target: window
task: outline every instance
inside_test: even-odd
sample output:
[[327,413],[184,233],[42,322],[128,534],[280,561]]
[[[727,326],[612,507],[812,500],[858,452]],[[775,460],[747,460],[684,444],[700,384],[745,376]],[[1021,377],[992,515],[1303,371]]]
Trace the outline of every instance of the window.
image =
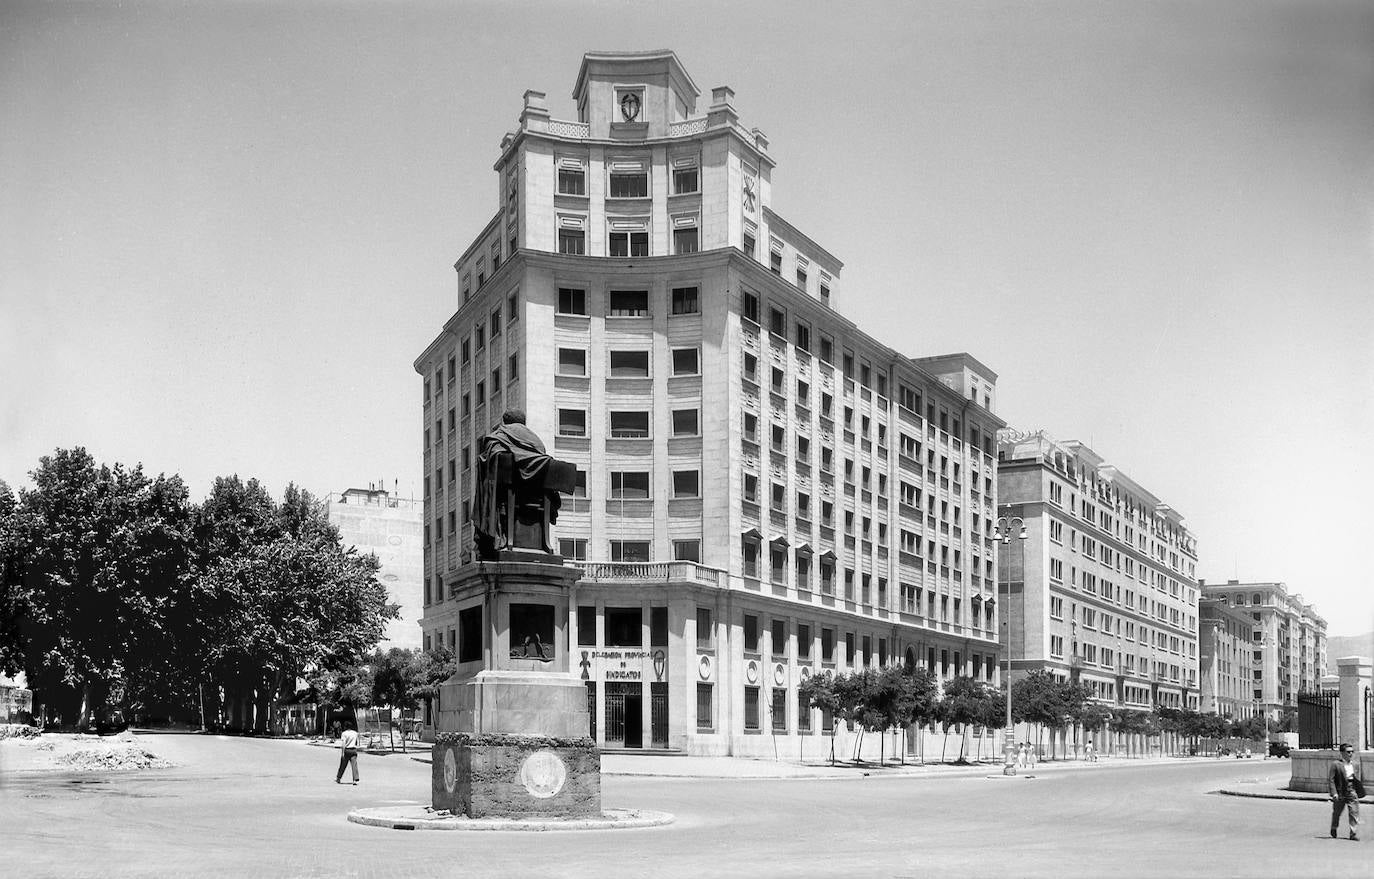
[[649,374],[649,351],[623,351],[611,350],[609,354],[610,378],[647,378]]
[[744,727],[746,731],[759,731],[759,686],[744,686]]
[[744,500],[753,503],[758,503],[758,479],[757,475],[746,473],[743,480],[744,486]]
[[610,473],[611,481],[611,492],[610,497],[616,499],[646,499],[650,496],[649,491],[649,473],[640,471],[614,471]]
[[638,607],[606,607],[604,612],[605,644],[609,647],[640,647],[643,643],[642,609]]
[[649,427],[649,413],[645,411],[610,411],[610,424],[611,436],[615,438],[646,438],[650,436]]
[[585,298],[585,290],[560,287],[559,291],[558,314],[586,315]]
[[696,686],[696,704],[697,728],[699,732],[711,732],[713,728],[713,684],[698,682]]
[[700,496],[699,483],[699,470],[673,470],[672,477],[674,498],[696,498]]
[[798,287],[804,290],[806,290],[808,278],[806,270],[802,267],[798,267],[796,270],[796,283]]
[[774,732],[786,732],[787,726],[786,690],[781,688],[774,688],[772,692],[771,717],[771,727]]
[[757,653],[759,650],[758,642],[759,638],[759,632],[758,617],[754,615],[746,614],[743,619],[743,633],[744,643],[743,648],[746,653]]
[[821,300],[828,304],[830,297],[830,287],[823,275],[819,287],[819,293]]
[[[585,244],[585,231],[580,229],[559,228],[558,233],[558,252],[562,254],[575,255],[585,255],[586,251]],[[585,313],[580,311],[574,313]]]
[[508,362],[509,379],[512,383],[519,379],[519,352],[509,355]]
[[609,198],[648,198],[648,172],[642,171],[613,171],[610,175]]
[[787,654],[787,648],[786,621],[781,619],[775,619],[771,621],[770,640],[771,655],[776,658],[785,658]]
[[587,376],[586,359],[586,351],[581,349],[559,348],[558,353],[558,375]]
[[759,324],[760,314],[760,307],[759,300],[757,295],[749,292],[744,292],[742,302],[742,316],[755,324]]
[[[673,252],[677,254],[684,254],[695,253],[699,251],[698,236],[698,229],[694,227],[673,229]],[[647,255],[647,244],[645,252],[637,255]]]
[[693,314],[699,313],[700,309],[699,300],[699,287],[677,287],[672,289],[671,311],[672,315]]
[[609,296],[609,315],[623,317],[642,317],[648,315],[648,291],[642,290],[635,291],[610,291]]
[[746,232],[743,236],[743,249],[746,255],[750,257],[754,257],[756,252],[756,241],[754,236]]
[[1063,619],[1063,601],[1062,597],[1055,596],[1051,596],[1050,601],[1050,616],[1055,619]]
[[810,327],[802,322],[797,322],[796,326],[795,343],[796,347],[803,351],[810,351]]
[[490,336],[494,339],[501,334],[502,328],[502,318],[500,308],[491,313],[490,318]]
[[769,329],[771,333],[785,339],[786,335],[786,315],[781,309],[775,308],[770,308],[770,320]]
[[770,270],[776,275],[781,275],[782,261],[782,254],[780,250],[772,250],[770,253]]
[[833,357],[834,343],[832,338],[826,335],[822,334],[820,338],[820,348],[819,355],[822,360],[828,362],[833,362]]
[[674,168],[673,175],[673,194],[691,193],[698,191],[698,171],[696,167]]
[[712,609],[699,606],[696,610],[696,636],[697,646],[701,648],[713,648],[715,644],[714,631],[712,623]]
[[[587,560],[587,540],[583,538],[559,538],[559,554],[565,558],[576,560]],[[579,638],[581,638],[580,630],[582,622],[580,613],[583,608],[579,608]],[[580,640],[579,643],[588,643]]]
[[674,560],[700,563],[700,540],[696,539],[672,540]]
[[636,257],[649,255],[649,241],[647,232],[610,232],[609,237],[609,256],[614,257]]
[[672,350],[672,363],[673,375],[677,376],[684,375],[699,375],[699,353],[697,348],[679,348]]
[[672,410],[672,435],[676,437],[693,436],[699,435],[699,425],[698,410],[694,409]]
[[559,408],[558,413],[558,436],[582,437],[586,436],[586,410],[566,409]]
[[615,562],[647,562],[651,560],[650,553],[650,541],[611,540],[611,560]]
[[560,168],[558,172],[558,193],[568,195],[586,195],[585,176],[585,170],[579,169]]

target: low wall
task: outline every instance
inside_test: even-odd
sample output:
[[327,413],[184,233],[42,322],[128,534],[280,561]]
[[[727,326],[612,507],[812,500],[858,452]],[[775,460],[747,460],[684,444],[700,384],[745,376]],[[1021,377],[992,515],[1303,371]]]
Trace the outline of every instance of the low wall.
[[[1333,760],[1338,759],[1338,752],[1332,749],[1291,750],[1291,778],[1288,786],[1289,790],[1324,794],[1328,793],[1327,782],[1327,774]],[[1360,766],[1361,776],[1366,782],[1367,789],[1371,786],[1370,782],[1374,779],[1374,753],[1357,753],[1354,759]],[[1371,801],[1371,797],[1366,797],[1363,801]]]

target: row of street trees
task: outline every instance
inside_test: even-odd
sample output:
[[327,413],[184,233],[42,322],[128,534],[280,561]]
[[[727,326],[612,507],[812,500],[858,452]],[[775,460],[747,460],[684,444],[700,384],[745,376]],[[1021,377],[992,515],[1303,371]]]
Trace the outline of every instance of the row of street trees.
[[95,710],[108,703],[152,715],[192,717],[224,709],[229,725],[265,731],[276,700],[292,694],[297,676],[335,672],[352,667],[381,639],[386,621],[398,615],[376,575],[377,558],[344,548],[320,501],[291,484],[277,503],[260,483],[235,476],[217,478],[204,502],[193,503],[178,475],[148,477],[140,466],[100,465],[79,446],[43,457],[31,475],[35,486],[15,494],[0,482],[0,666],[8,675],[22,671],[49,717],[86,726]]
[[[924,668],[893,667],[880,670],[865,669],[839,674],[827,670],[806,679],[799,687],[800,696],[810,708],[824,711],[862,732],[854,752],[860,753],[863,732],[881,733],[913,726],[940,730],[946,734],[956,728],[962,731],[957,761],[965,760],[970,727],[1004,728],[1006,721],[1007,690],[967,677],[954,677],[941,686],[936,676]],[[1107,707],[1093,700],[1087,686],[1038,671],[1016,681],[1012,687],[1012,721],[1034,725],[1039,749],[1044,732],[1060,733],[1071,727],[1088,733],[1111,732],[1124,734],[1128,749],[1136,742],[1169,733],[1196,749],[1226,739],[1262,740],[1267,729],[1262,718],[1249,718],[1238,721],[1185,708],[1157,707],[1149,711]],[[831,760],[835,759],[832,728]],[[1050,735],[1051,750],[1058,736]]]

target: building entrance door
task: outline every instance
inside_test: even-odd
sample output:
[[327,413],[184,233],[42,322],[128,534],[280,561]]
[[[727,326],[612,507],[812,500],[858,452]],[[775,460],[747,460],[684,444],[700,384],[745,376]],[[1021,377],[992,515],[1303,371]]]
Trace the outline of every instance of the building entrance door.
[[638,749],[643,747],[642,725],[642,706],[643,698],[641,688],[635,684],[635,692],[626,694],[624,698],[624,747]]

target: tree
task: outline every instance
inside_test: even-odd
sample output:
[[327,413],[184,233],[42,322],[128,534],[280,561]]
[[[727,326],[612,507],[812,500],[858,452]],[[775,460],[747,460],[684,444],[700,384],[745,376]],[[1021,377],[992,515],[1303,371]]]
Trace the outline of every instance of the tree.
[[972,724],[979,723],[987,714],[987,705],[990,701],[986,686],[981,682],[967,676],[956,676],[945,683],[941,703],[941,723],[946,736],[951,726],[960,726],[963,731],[961,738],[960,751],[956,762],[964,763],[968,728]]
[[835,750],[834,746],[837,720],[844,713],[836,691],[834,673],[827,669],[817,674],[813,674],[802,680],[798,687],[798,695],[804,705],[809,709],[816,709],[829,713],[832,719],[831,732],[830,759],[833,767],[835,763]]
[[22,622],[30,617],[32,612],[20,565],[21,554],[18,545],[18,502],[5,480],[0,480],[0,674],[13,676],[23,671],[25,663],[26,633]]
[[1062,730],[1071,719],[1077,716],[1082,704],[1086,699],[1086,691],[1079,685],[1058,679],[1047,671],[1040,670],[1031,673],[1015,682],[1012,687],[1015,719],[1032,723],[1055,730]]
[[[22,603],[27,614],[20,637],[30,686],[41,693],[43,700],[84,727],[111,689],[123,680],[127,667],[143,665],[165,653],[168,637],[164,624],[166,606],[176,601],[185,571],[189,536],[186,490],[178,477],[145,477],[140,466],[98,466],[87,450],[79,447],[44,456],[31,474],[36,487],[21,492],[17,507],[10,510],[6,539],[11,554],[18,553],[19,566],[6,565],[6,602],[12,606]],[[15,577],[23,580],[16,596]]]

